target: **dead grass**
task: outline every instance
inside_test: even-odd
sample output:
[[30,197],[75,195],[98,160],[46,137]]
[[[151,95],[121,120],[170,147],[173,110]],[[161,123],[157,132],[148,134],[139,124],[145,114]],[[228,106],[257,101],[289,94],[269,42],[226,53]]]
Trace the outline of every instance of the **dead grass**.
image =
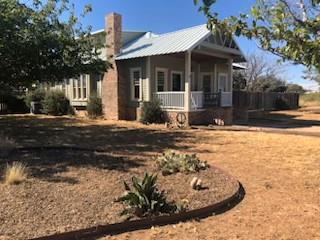
[[0,158],[2,157],[6,157],[16,146],[16,145],[15,141],[9,138],[2,135],[0,135]]
[[[102,239],[128,240],[132,239],[147,240],[151,239],[164,240],[198,239],[205,240],[217,239],[222,240],[236,239],[241,240],[271,239],[294,240],[320,240],[320,138],[295,135],[255,132],[210,131],[200,130],[176,131],[164,129],[163,126],[144,126],[136,123],[66,119],[53,118],[17,117],[10,119],[0,117],[0,127],[7,130],[8,136],[16,136],[18,144],[25,145],[38,144],[57,145],[61,143],[76,143],[85,147],[97,146],[111,153],[106,163],[112,163],[114,169],[124,164],[126,171],[130,165],[122,159],[129,160],[143,159],[147,162],[153,156],[169,148],[189,153],[197,153],[200,159],[225,170],[240,180],[246,191],[245,199],[237,207],[222,215],[210,217],[200,221],[194,221],[113,236],[107,236]],[[83,194],[73,202],[79,205],[79,209],[90,208],[100,198],[104,190],[101,186],[101,182],[108,183],[109,187],[115,189],[115,182],[110,182],[101,165],[101,175],[97,176],[96,165],[83,165],[83,170],[69,171],[78,166],[70,167],[70,162],[55,169],[61,172],[53,171],[54,175],[75,179],[81,183],[91,183],[84,188],[81,184],[54,183],[60,190],[62,200],[68,191],[71,196],[76,192]],[[300,112],[296,111],[295,119],[308,120],[320,120],[319,114]],[[33,211],[43,211],[48,208],[46,203],[41,209],[39,203],[31,212],[26,211],[28,217],[33,216]],[[68,203],[69,216],[80,219],[82,215],[76,215],[76,211],[72,211],[72,205]],[[96,208],[96,212],[106,211],[103,219],[107,219],[109,212],[104,209]],[[92,189],[100,188],[97,195],[92,195]],[[57,193],[51,191],[47,194],[56,197]],[[41,184],[38,189],[39,194],[44,190]],[[131,171],[135,173],[138,166],[133,166]],[[119,176],[118,172],[113,170],[114,177]],[[51,160],[46,168],[52,169]],[[34,224],[33,232],[37,230],[38,226]],[[1,232],[1,219],[0,215],[0,236]],[[117,180],[122,184],[122,178]],[[59,197],[55,202],[61,202]],[[25,201],[30,200],[27,195]],[[22,126],[19,130],[16,126]],[[85,203],[81,202],[84,198]]]
[[26,165],[20,162],[14,162],[10,165],[7,165],[5,172],[4,180],[6,184],[11,185],[15,184],[19,184],[23,182],[27,179],[27,169]]

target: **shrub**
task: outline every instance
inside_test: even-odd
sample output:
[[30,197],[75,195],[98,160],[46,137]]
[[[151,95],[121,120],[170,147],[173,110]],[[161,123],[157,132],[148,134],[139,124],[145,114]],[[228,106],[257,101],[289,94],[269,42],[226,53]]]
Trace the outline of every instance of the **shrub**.
[[161,104],[159,100],[154,100],[150,102],[144,102],[142,108],[141,117],[140,121],[145,124],[154,123],[162,123],[163,121],[163,113],[161,108]]
[[96,95],[92,95],[90,98],[87,106],[87,110],[89,118],[96,118],[102,116],[103,112],[103,107],[101,98],[97,97]]
[[0,157],[7,157],[10,152],[16,147],[16,145],[14,141],[6,137],[0,135]]
[[73,113],[73,108],[72,108],[68,99],[62,91],[54,90],[53,91],[49,91],[47,92],[43,101],[43,108],[45,113],[50,115],[59,116]]
[[30,91],[26,94],[25,98],[25,102],[29,109],[30,107],[31,109],[31,102],[42,102],[44,100],[46,93],[44,89],[39,88],[37,89],[33,90],[35,91]]
[[5,171],[5,183],[8,184],[12,185],[13,184],[18,184],[26,180],[27,178],[27,166],[22,163],[18,162],[14,162],[12,165],[8,165]]
[[196,154],[189,155],[185,154],[180,154],[173,151],[165,151],[161,156],[157,157],[156,161],[157,167],[161,170],[163,175],[167,175],[172,174],[179,172],[189,173],[192,172],[199,172],[200,170],[204,170],[210,166],[205,162],[204,161],[200,161],[196,155]]
[[290,108],[288,104],[285,100],[281,98],[277,98],[275,101],[275,109],[278,110],[285,110]]
[[121,197],[117,200],[129,206],[120,214],[123,215],[127,214],[131,215],[135,215],[139,217],[142,217],[154,215],[158,215],[161,213],[171,213],[180,211],[183,209],[176,205],[167,202],[164,191],[158,191],[156,183],[157,179],[157,175],[150,175],[146,173],[143,179],[141,180],[135,177],[132,178],[132,190],[126,182],[124,182],[125,189],[126,191],[124,196]]

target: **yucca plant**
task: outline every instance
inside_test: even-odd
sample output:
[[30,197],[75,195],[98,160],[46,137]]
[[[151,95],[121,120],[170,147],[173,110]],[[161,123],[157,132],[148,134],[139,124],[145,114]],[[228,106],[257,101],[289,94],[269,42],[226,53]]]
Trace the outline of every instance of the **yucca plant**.
[[128,206],[120,215],[135,215],[139,217],[143,217],[153,215],[158,215],[161,213],[170,213],[177,212],[183,209],[174,204],[167,202],[164,191],[159,191],[156,184],[157,179],[157,175],[149,175],[147,172],[142,180],[136,177],[132,177],[132,189],[125,181],[124,184],[126,190],[125,195],[121,197],[116,201],[122,202]]

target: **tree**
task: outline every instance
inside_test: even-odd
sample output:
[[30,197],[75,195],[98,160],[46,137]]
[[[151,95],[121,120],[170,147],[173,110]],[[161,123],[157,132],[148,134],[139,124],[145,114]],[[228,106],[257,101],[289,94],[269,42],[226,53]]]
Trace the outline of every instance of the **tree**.
[[287,84],[287,88],[286,92],[292,92],[302,94],[304,94],[306,91],[303,87],[297,84]]
[[287,89],[286,82],[282,80],[276,76],[261,76],[263,77],[259,77],[254,83],[249,90],[255,92],[286,92]]
[[[199,9],[208,17],[208,25],[212,30],[223,29],[227,35],[245,36],[249,39],[255,39],[259,43],[260,47],[273,53],[279,56],[284,60],[290,60],[296,63],[304,65],[308,67],[313,67],[320,70],[320,0],[257,0],[257,2],[252,8],[250,14],[241,14],[238,16],[232,16],[223,20],[219,19],[219,14],[211,9],[218,0],[203,0]],[[200,0],[194,0],[195,4],[200,4]]]
[[70,4],[68,0],[51,0],[43,1],[37,0],[25,1],[28,3],[23,3],[18,0],[0,0],[0,84],[1,88],[20,87],[27,87],[34,83],[43,81],[48,82],[60,81],[65,78],[69,78],[77,76],[82,73],[105,72],[110,65],[99,58],[101,44],[97,43],[90,34],[91,27],[85,28],[81,25],[80,21],[91,9],[88,5],[80,17],[75,16],[74,6]]
[[317,82],[320,86],[320,74],[319,70],[315,69],[316,68],[312,68],[310,69],[309,69],[305,71],[304,70],[304,74],[303,78],[308,79],[306,80],[311,80]]

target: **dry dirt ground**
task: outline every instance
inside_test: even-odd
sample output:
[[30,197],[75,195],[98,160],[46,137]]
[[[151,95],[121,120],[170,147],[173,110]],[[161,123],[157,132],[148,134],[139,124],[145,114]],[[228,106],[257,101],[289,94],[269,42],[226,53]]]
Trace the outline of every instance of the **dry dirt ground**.
[[[15,116],[10,119],[6,118],[0,119],[0,128],[6,135],[15,137],[18,143],[22,145],[47,144],[51,145],[72,144],[76,143],[81,146],[88,144],[101,147],[118,157],[129,157],[149,156],[169,148],[191,153],[197,153],[201,159],[218,166],[237,178],[243,185],[246,191],[245,199],[238,206],[226,213],[201,220],[160,227],[112,236],[106,236],[100,239],[180,239],[229,239],[298,239],[320,239],[320,138],[316,137],[258,132],[246,132],[191,130],[182,130],[174,131],[164,129],[160,126],[150,126],[146,127],[135,123],[76,120],[72,119],[40,118],[28,118]],[[11,122],[20,127],[12,127]]]

